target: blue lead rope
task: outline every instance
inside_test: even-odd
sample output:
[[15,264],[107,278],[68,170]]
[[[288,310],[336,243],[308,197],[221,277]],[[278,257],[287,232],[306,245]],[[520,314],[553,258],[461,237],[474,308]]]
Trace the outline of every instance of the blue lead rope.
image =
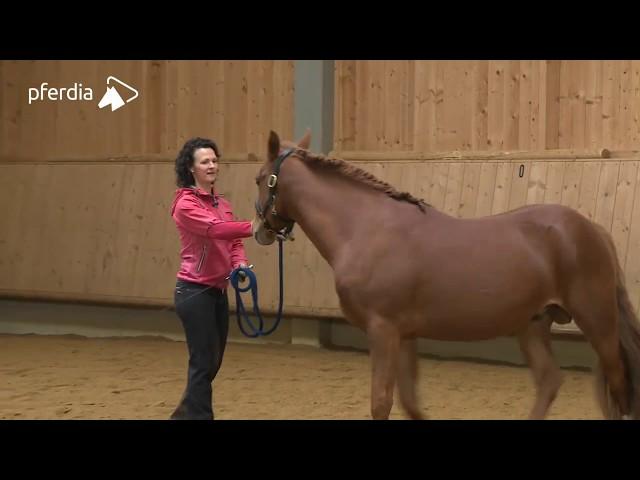
[[[236,296],[236,305],[238,326],[243,334],[250,338],[255,338],[261,336],[266,336],[274,332],[281,320],[283,303],[283,240],[278,239],[279,245],[279,284],[280,294],[278,311],[275,323],[269,330],[264,331],[264,322],[259,309],[258,300],[258,288],[256,275],[251,269],[242,267],[234,270],[230,276],[230,282],[235,290]],[[251,291],[253,303],[253,310],[259,322],[259,326],[256,329],[247,314],[242,300],[241,293]],[[243,272],[249,283],[244,287],[240,287],[240,272]],[[248,333],[243,326],[242,317],[246,321],[253,333]]]

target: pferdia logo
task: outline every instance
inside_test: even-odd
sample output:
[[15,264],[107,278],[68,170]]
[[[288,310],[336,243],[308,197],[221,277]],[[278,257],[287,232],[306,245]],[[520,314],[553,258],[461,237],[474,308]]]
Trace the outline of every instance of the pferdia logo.
[[[79,82],[74,82],[73,85],[64,87],[53,87],[47,82],[42,82],[38,88],[34,87],[29,88],[28,95],[28,101],[29,105],[41,101],[94,101],[93,88],[84,86]],[[102,109],[110,106],[112,112],[120,108],[134,100],[139,96],[138,90],[112,75],[106,78],[106,90],[98,103],[98,107]],[[115,85],[119,85],[119,89]]]

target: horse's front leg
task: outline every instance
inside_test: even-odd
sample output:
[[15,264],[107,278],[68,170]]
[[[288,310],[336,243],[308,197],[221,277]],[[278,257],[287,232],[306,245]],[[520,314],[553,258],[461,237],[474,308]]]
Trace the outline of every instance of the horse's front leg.
[[371,412],[374,420],[388,419],[392,406],[397,367],[400,338],[396,327],[380,317],[372,316],[367,326],[367,333],[369,340],[372,371]]
[[418,371],[417,342],[415,338],[410,339],[405,339],[401,341],[400,346],[399,358],[397,372],[397,379],[400,402],[411,419],[418,420],[424,419],[425,417],[418,406],[416,391],[416,387]]

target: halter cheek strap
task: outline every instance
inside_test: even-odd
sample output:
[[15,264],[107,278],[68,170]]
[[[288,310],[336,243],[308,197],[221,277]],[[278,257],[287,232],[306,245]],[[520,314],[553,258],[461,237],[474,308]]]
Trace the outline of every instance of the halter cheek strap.
[[[286,158],[290,156],[293,153],[294,149],[287,149],[280,154],[276,159],[273,173],[270,176],[267,184],[269,188],[269,197],[266,203],[262,209],[260,208],[258,200],[256,200],[256,210],[259,216],[268,230],[274,233],[282,235],[286,238],[290,236],[292,230],[295,222],[278,214],[275,207],[277,192],[277,188],[278,178],[282,164]],[[269,223],[267,217],[267,212],[270,207],[272,210],[272,215],[286,224],[284,228],[277,232]]]

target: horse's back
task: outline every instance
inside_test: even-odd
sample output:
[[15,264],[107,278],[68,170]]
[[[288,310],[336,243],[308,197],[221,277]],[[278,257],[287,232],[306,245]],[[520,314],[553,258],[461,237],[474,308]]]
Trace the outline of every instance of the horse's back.
[[596,224],[576,210],[567,206],[556,204],[535,204],[525,206],[495,215],[460,220],[468,232],[499,232],[510,231],[518,233],[521,241],[536,240],[539,236],[546,242],[559,241],[569,247],[574,246],[584,241],[599,241],[604,229]]
[[477,217],[473,220],[492,221],[517,221],[521,219],[525,219],[541,221],[552,219],[555,221],[576,220],[589,220],[581,214],[581,213],[570,207],[559,204],[530,204],[500,213],[487,216]]
[[[490,237],[494,234],[512,235],[512,241],[519,243],[554,268],[556,277],[568,275],[569,271],[575,271],[583,264],[601,258],[604,265],[610,263],[606,230],[573,208],[557,204],[535,204],[525,206],[493,216],[481,217],[467,224],[469,236],[476,231]],[[560,281],[565,281],[564,276]]]

